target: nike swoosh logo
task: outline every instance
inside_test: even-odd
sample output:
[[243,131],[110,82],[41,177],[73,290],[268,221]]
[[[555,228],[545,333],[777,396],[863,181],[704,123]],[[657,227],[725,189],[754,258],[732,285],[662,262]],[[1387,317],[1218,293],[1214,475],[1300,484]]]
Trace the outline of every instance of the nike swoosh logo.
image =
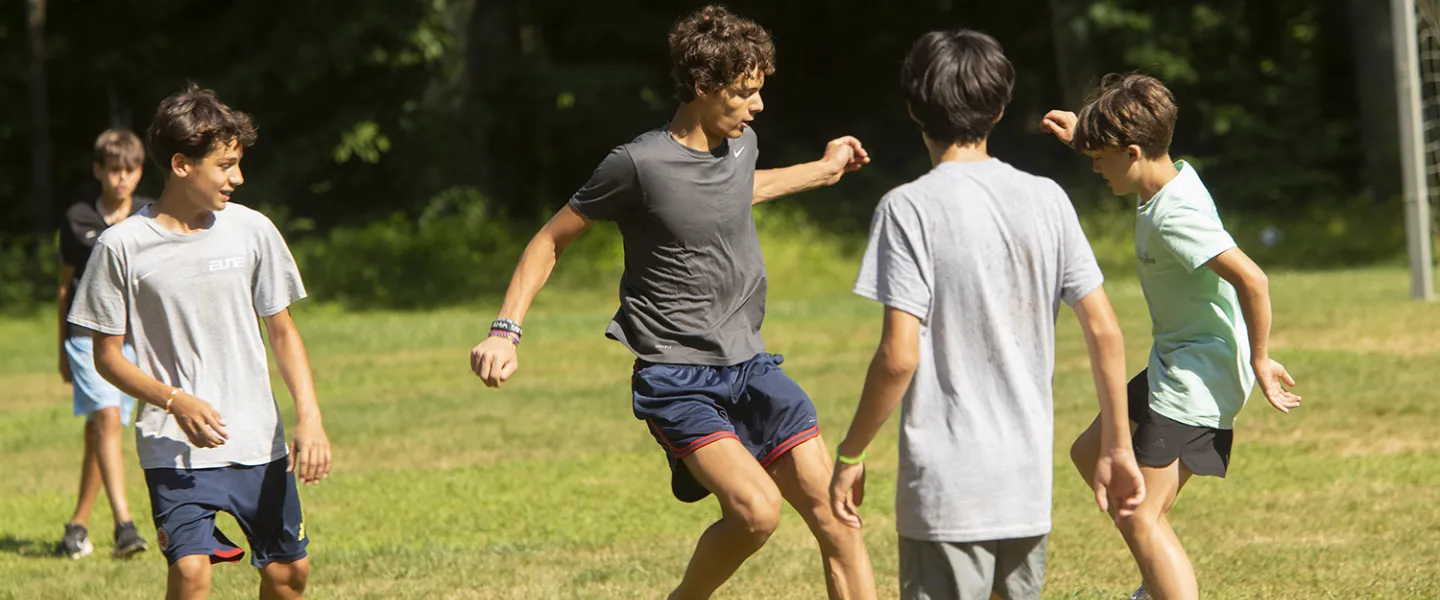
[[156,269],[139,276],[135,279],[137,283],[145,278],[146,278],[153,274],[157,273],[161,269]]
[[744,151],[745,147],[742,146],[735,151],[734,154],[735,157],[739,157]]

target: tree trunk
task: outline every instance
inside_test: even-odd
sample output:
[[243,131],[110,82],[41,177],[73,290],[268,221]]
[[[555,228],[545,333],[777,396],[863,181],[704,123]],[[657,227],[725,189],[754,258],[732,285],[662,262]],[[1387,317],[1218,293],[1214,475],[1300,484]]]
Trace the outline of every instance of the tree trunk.
[[1400,195],[1399,133],[1397,115],[1396,78],[1390,21],[1390,2],[1375,0],[1349,0],[1353,36],[1355,80],[1353,89],[1358,96],[1360,140],[1364,151],[1363,181],[1380,201]]
[[52,196],[51,165],[51,149],[45,69],[44,35],[46,16],[46,0],[28,0],[28,32],[31,55],[29,84],[32,124],[32,200],[31,208],[32,230],[38,240],[43,240],[50,232],[50,212]]
[[1089,88],[1097,79],[1086,49],[1088,44],[1089,28],[1083,14],[1086,3],[1081,0],[1048,0],[1054,44],[1058,82],[1065,110],[1077,111],[1083,103]]

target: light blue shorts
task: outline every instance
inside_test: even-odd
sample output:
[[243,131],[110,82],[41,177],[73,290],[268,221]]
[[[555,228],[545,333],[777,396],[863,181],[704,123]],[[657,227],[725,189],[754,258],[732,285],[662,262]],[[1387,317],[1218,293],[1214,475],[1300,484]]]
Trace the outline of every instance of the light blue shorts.
[[[86,336],[68,336],[63,344],[69,360],[73,377],[73,414],[77,416],[85,415],[88,421],[93,419],[94,413],[104,408],[119,407],[122,425],[129,426],[136,401],[102,378],[95,366],[92,337]],[[132,362],[136,361],[133,348],[127,344],[124,348],[124,356]]]

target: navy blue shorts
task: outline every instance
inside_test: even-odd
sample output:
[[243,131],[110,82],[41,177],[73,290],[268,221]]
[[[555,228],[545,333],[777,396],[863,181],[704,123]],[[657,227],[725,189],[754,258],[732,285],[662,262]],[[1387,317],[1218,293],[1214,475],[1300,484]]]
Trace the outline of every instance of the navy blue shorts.
[[227,512],[237,520],[250,545],[253,565],[260,569],[272,562],[292,562],[305,557],[308,544],[294,474],[287,471],[287,459],[283,458],[265,465],[224,467],[204,469],[145,469],[145,476],[150,495],[158,542],[168,562],[172,564],[182,557],[193,555],[209,555],[211,563],[240,561],[245,553],[215,526],[216,512]]
[[646,421],[652,434],[665,451],[672,471],[671,485],[674,496],[684,502],[697,502],[711,493],[690,474],[681,459],[707,444],[726,438],[734,438],[743,444],[764,468],[794,447],[819,435],[817,414],[812,402],[801,388],[781,370],[782,356],[762,353],[745,362],[731,366],[663,364],[637,361],[632,381],[634,415],[639,419]]

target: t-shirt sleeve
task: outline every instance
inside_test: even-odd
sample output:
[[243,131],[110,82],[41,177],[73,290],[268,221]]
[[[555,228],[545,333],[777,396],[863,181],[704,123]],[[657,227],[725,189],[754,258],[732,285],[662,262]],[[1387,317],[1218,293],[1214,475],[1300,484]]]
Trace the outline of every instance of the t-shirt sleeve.
[[1187,270],[1192,273],[1216,256],[1237,245],[1232,237],[1224,228],[1217,215],[1188,203],[1177,203],[1157,221],[1161,242],[1179,261]]
[[853,292],[857,294],[911,314],[924,321],[928,319],[933,289],[931,262],[925,236],[924,223],[915,207],[893,192],[880,202],[873,218],[867,246]]
[[81,267],[87,263],[90,251],[76,236],[76,207],[72,206],[68,211],[59,231],[60,245],[60,255],[61,263]]
[[1104,278],[1087,237],[1081,226],[1078,216],[1066,193],[1059,186],[1052,183],[1055,196],[1060,208],[1061,222],[1061,300],[1069,306],[1073,306],[1103,284]]
[[585,217],[592,220],[613,220],[636,203],[640,193],[635,165],[627,150],[623,147],[617,147],[611,151],[595,170],[588,182],[573,195],[569,202],[571,207]]
[[72,324],[109,335],[125,335],[127,326],[128,306],[124,259],[119,249],[113,247],[102,237],[97,243],[88,260],[67,320]]
[[297,266],[292,254],[279,231],[268,218],[257,214],[259,219],[255,266],[252,276],[252,289],[254,308],[259,316],[268,317],[276,314],[307,295]]

